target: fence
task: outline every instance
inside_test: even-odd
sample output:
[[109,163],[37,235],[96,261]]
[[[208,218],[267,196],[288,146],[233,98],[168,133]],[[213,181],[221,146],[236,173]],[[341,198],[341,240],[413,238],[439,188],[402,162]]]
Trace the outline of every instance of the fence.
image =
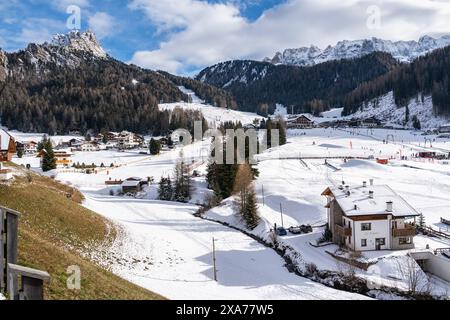
[[18,226],[20,214],[19,212],[0,206],[0,292],[9,294],[11,300],[43,300],[43,292],[44,282],[49,281],[50,277],[47,272],[24,267],[17,265],[18,255]]

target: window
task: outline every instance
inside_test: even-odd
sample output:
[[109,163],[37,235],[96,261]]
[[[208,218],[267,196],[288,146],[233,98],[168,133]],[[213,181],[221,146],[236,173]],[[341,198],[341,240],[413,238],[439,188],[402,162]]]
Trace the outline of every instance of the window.
[[371,223],[362,223],[361,226],[361,231],[370,231],[371,229]]
[[408,237],[403,237],[405,238],[399,238],[399,243],[400,245],[404,245],[411,244],[412,243],[412,239]]
[[376,240],[376,244],[382,246],[386,245],[385,244],[385,238],[377,238]]
[[361,239],[361,247],[367,247],[367,239]]

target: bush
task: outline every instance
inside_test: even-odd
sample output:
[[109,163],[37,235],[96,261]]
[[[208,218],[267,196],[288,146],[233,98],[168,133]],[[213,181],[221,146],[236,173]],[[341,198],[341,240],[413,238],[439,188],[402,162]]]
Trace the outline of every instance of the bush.
[[313,263],[310,263],[306,264],[306,273],[310,276],[312,276],[316,274],[318,270],[317,265],[316,265]]
[[332,241],[332,234],[331,230],[330,230],[328,225],[327,224],[326,228],[323,233],[321,238],[318,241],[319,245],[321,243],[329,242]]

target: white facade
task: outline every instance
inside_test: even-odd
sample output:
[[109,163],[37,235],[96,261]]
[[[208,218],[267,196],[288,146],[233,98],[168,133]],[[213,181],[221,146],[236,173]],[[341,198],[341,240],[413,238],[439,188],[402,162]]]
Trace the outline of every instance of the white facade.
[[412,249],[414,245],[415,227],[411,224],[404,223],[406,219],[416,217],[418,214],[406,201],[387,186],[368,186],[365,182],[359,187],[352,188],[343,185],[338,187],[329,188],[322,194],[328,197],[328,224],[333,236],[333,241],[354,251],[389,250]]
[[[391,249],[391,219],[385,220],[375,220],[357,221],[353,221],[345,217],[344,218],[345,223],[352,228],[352,236],[345,238],[345,245],[355,251],[385,250]],[[366,230],[368,225],[370,225],[370,230]]]

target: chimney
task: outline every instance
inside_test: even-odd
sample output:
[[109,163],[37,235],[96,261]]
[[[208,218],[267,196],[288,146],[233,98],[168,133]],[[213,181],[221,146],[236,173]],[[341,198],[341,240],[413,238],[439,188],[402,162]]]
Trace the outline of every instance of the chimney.
[[366,188],[367,186],[367,182],[365,181],[363,181],[363,187]]
[[387,203],[386,201],[386,211],[389,212],[393,212],[393,203],[392,201],[388,201]]
[[370,186],[373,186],[374,184],[374,179],[370,179],[369,182],[370,180]]
[[374,191],[369,191],[369,198],[372,199],[374,198]]

